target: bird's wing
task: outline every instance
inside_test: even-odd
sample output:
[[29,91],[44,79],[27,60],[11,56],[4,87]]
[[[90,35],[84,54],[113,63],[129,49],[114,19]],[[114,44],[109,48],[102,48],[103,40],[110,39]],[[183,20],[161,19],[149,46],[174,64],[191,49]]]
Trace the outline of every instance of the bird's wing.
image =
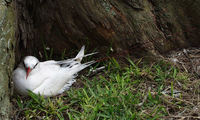
[[[48,66],[48,70],[47,70],[47,66],[43,66],[45,67],[40,71],[41,74],[38,73],[38,75],[35,74],[34,76],[36,77],[37,76],[41,78],[43,76],[48,76],[44,81],[43,83],[38,86],[38,87],[33,90],[33,92],[37,94],[39,93],[44,95],[44,97],[55,95],[57,95],[59,92],[63,87],[66,84],[73,78],[74,74],[75,74],[79,71],[79,67],[77,67],[82,65],[78,62],[73,62],[67,67],[60,67],[55,70],[54,68],[54,70],[49,67]],[[46,69],[48,72],[45,72]]]
[[45,82],[45,80],[46,80],[55,76],[60,69],[60,66],[56,64],[56,61],[50,60],[52,61],[39,62],[35,68],[31,71],[27,79],[24,80],[22,84],[26,84],[28,89],[32,91],[33,90],[35,89]]
[[[44,97],[53,96],[51,95],[56,95],[64,91],[66,87],[67,88],[68,88],[76,81],[73,81],[73,78],[77,77],[73,75],[77,74],[76,73],[89,66],[95,62],[96,61],[92,61],[82,64],[76,61],[72,61],[68,67],[60,67],[54,71],[55,70],[48,70],[48,74],[50,75],[45,74],[45,72],[41,71],[43,74],[39,75],[38,76],[40,76],[40,79],[44,73],[48,78],[46,78],[42,84],[35,89],[32,91],[37,94],[39,93],[44,95]],[[47,69],[48,68],[43,68],[43,70]],[[38,75],[34,75],[35,76],[36,76]],[[45,67],[47,67],[46,65]],[[50,69],[49,67],[48,69]]]

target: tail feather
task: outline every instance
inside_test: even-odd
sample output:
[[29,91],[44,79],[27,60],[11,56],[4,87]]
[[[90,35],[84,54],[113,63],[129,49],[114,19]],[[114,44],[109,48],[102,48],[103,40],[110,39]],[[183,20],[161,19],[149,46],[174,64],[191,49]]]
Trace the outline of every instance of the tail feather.
[[83,59],[81,58],[85,57],[96,54],[99,52],[95,52],[93,53],[87,54],[83,56],[82,56],[77,57],[71,60],[74,60],[79,61],[79,59]]
[[90,56],[98,53],[99,52],[95,52],[93,53],[87,54],[82,57],[85,57]]
[[[77,73],[75,73],[73,77],[67,82],[68,83],[64,85],[58,93],[59,94],[63,93],[65,90],[69,90],[69,89],[72,85],[75,81],[76,82],[75,76],[76,77],[77,77]],[[91,65],[95,63],[97,61],[91,61],[83,64],[80,65],[82,66],[79,66],[79,70],[75,72],[78,72]]]
[[85,46],[83,45],[81,49],[75,58],[77,61],[81,62],[82,59],[84,55]]
[[97,52],[96,52],[84,55],[84,52],[85,46],[82,46],[81,50],[79,52],[75,58],[73,58],[66,60],[61,61],[57,61],[57,64],[69,64],[74,61],[76,61],[81,62],[82,58],[85,57],[99,53]]
[[92,61],[82,64],[81,65],[79,68],[79,72],[80,71],[89,66],[95,63],[97,61]]
[[71,74],[74,74],[72,78],[59,90],[58,94],[59,94],[70,88],[74,82],[76,82],[75,76],[76,77],[78,72],[95,63],[97,61],[92,60],[94,61],[90,61],[82,64],[80,63],[83,57],[86,57],[97,53],[98,52],[87,54],[88,55],[84,55],[84,52],[85,46],[83,46],[75,58],[70,59],[61,61],[58,61],[57,64],[62,64],[60,65],[65,64],[62,66],[66,67],[69,66]]

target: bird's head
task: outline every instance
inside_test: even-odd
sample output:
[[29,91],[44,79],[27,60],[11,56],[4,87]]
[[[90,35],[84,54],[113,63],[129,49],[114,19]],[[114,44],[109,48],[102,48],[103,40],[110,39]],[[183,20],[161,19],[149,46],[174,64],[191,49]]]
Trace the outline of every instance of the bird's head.
[[27,79],[30,72],[36,67],[39,62],[39,61],[36,57],[32,56],[26,56],[23,61],[23,65],[26,70],[27,73],[26,78]]

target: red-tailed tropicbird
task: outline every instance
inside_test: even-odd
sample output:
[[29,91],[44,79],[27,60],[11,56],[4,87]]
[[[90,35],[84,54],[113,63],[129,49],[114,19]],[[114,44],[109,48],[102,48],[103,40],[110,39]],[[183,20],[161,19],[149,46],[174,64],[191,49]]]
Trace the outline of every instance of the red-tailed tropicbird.
[[84,55],[84,52],[85,46],[83,46],[80,51],[75,58],[70,59],[61,61],[57,61],[51,60],[43,62],[39,62],[39,61],[36,57],[32,56],[26,56],[22,62],[18,65],[17,69],[15,69],[12,75],[13,77],[14,89],[18,94],[23,95],[28,95],[28,90],[32,91],[33,93],[42,95],[46,97],[57,95],[69,89],[74,82],[76,81],[75,78],[76,77],[78,72],[89,66],[94,63],[95,63],[95,61],[91,61],[83,64],[80,63],[83,57],[84,57],[95,54],[95,53]]

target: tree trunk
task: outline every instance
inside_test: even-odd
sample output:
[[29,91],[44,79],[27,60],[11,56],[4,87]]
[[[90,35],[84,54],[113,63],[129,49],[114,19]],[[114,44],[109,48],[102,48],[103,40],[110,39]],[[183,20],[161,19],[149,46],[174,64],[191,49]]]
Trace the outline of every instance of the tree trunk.
[[6,120],[10,119],[10,114],[11,116],[12,109],[10,101],[11,92],[11,88],[9,85],[11,74],[11,73],[13,70],[15,62],[15,56],[14,51],[15,41],[14,37],[15,33],[15,29],[14,22],[15,18],[14,11],[14,7],[13,2],[9,1],[10,0],[6,1],[2,0],[0,3],[0,46],[0,67],[0,91],[0,119],[2,120]]
[[[93,49],[97,47],[100,53],[105,53],[111,44],[115,52],[117,52],[132,47],[136,46],[134,54],[139,53],[140,55],[147,54],[155,54],[157,50],[160,53],[165,53],[173,49],[199,45],[200,30],[195,28],[200,28],[200,13],[198,12],[200,8],[200,1],[190,1],[148,0],[70,0],[32,0],[24,1],[18,0],[17,3],[18,16],[17,23],[17,50],[22,52],[25,55],[30,54],[39,55],[39,52],[43,52],[43,47],[42,42],[43,40],[47,47],[53,48],[53,52],[56,54],[61,54],[66,48],[67,52],[74,48],[79,48],[84,44]],[[19,53],[16,57],[18,62],[21,57]],[[187,30],[191,30],[190,32],[181,32]]]

